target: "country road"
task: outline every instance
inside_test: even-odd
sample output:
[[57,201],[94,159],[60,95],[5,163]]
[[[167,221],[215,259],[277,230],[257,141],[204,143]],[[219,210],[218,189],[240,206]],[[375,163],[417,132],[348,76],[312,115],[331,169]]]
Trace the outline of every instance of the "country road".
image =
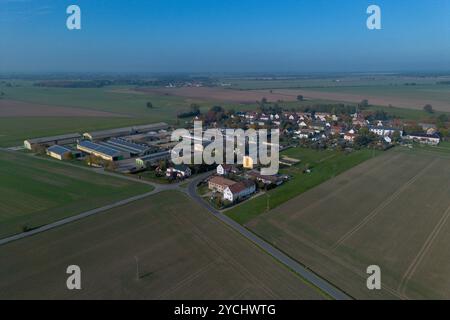
[[[108,210],[134,202],[166,190],[175,190],[186,194],[218,219],[247,239],[277,260],[295,272],[307,281],[321,290],[332,298],[338,300],[350,300],[352,298],[337,288],[279,250],[241,225],[212,207],[209,203],[205,202],[197,193],[197,184],[215,172],[213,171],[201,174],[194,178],[188,179],[189,183],[187,188],[180,187],[180,183],[163,185],[118,174],[100,169],[95,169],[77,166],[69,163],[64,164],[72,166],[100,174],[112,176],[122,179],[130,180],[141,183],[153,186],[152,191],[125,199],[66,218],[57,221],[37,228],[30,231],[0,239],[0,245],[2,245],[41,233],[46,231],[87,217],[104,212]],[[43,158],[42,160],[52,161],[54,160]],[[1,148],[0,150],[8,151]]]
[[217,218],[266,252],[280,262],[298,274],[303,278],[321,290],[334,299],[339,300],[351,300],[352,298],[328,282],[306,268],[273,246],[227,216],[223,214],[211,206],[206,202],[197,194],[196,189],[197,184],[206,177],[204,175],[197,178],[190,183],[187,192],[190,197],[205,208]]

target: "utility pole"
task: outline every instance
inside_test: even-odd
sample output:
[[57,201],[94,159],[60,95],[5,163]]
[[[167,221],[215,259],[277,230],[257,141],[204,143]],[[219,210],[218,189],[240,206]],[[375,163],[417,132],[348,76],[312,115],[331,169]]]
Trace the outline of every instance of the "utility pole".
[[136,280],[139,280],[140,276],[139,275],[139,261],[137,256],[134,256],[136,263]]

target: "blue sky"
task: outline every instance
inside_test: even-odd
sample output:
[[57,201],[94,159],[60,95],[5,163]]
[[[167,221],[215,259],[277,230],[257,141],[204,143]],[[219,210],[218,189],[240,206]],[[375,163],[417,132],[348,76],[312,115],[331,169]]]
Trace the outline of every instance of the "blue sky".
[[[16,0],[0,0],[0,72],[46,72],[68,71],[91,72],[232,72],[315,72],[368,71],[373,72],[396,71],[450,71],[450,0],[280,0],[276,1],[250,0]],[[71,4],[79,4],[82,14],[82,30],[69,31],[66,27],[66,7]],[[366,9],[371,4],[378,4],[382,11],[382,30],[371,31],[366,28]]]

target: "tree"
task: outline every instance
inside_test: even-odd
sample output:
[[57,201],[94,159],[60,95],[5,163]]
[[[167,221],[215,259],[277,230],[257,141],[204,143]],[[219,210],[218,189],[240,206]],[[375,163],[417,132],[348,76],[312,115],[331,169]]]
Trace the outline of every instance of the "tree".
[[302,95],[298,95],[297,98],[298,101],[303,101],[304,100],[304,96]]
[[190,108],[191,112],[199,114],[200,112],[200,106],[198,104],[194,103],[193,102],[190,106]]
[[437,118],[436,123],[438,128],[445,128],[446,126],[446,124],[449,120],[448,116],[445,114],[440,114]]
[[434,111],[432,105],[428,104],[424,106],[423,109],[425,112],[429,113],[433,113]]
[[147,108],[153,108],[153,104],[151,102],[147,102],[146,104]]
[[362,109],[367,108],[369,105],[369,103],[367,99],[362,100],[359,104],[359,107]]

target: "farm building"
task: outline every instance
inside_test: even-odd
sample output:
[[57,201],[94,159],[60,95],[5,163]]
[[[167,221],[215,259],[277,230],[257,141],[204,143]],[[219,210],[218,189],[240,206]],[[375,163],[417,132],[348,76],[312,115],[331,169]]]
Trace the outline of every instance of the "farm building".
[[242,180],[244,181],[234,183],[234,184],[229,186],[224,190],[223,195],[224,199],[234,202],[246,197],[247,197],[255,192],[256,188],[255,183],[251,181],[247,180]]
[[140,157],[136,159],[136,166],[139,168],[144,168],[150,165],[155,164],[159,161],[161,160],[168,159],[170,156],[170,151],[166,150],[168,151],[159,152],[151,154],[145,155],[147,156]]
[[412,141],[424,144],[434,145],[438,145],[440,142],[440,137],[438,133],[432,134],[416,133],[412,133],[407,135],[407,139],[412,140]]
[[86,139],[93,140],[98,140],[111,138],[130,135],[141,133],[145,133],[147,132],[167,129],[169,127],[167,123],[161,122],[162,123],[157,123],[138,126],[120,128],[105,130],[89,132],[82,134]]
[[148,145],[140,144],[128,141],[128,140],[121,138],[112,138],[107,141],[103,143],[102,144],[121,151],[129,153],[132,156],[141,156],[149,153],[151,149]]
[[217,176],[212,176],[208,181],[208,188],[211,190],[217,191],[218,192],[223,193],[226,188],[236,183],[235,181],[221,177]]
[[56,145],[52,145],[54,146],[49,147],[46,152],[49,156],[59,160],[64,160],[71,159],[72,155],[72,150],[63,146]]
[[119,151],[115,149],[99,144],[84,140],[85,141],[79,141],[77,145],[77,149],[84,152],[101,158],[105,160],[112,161],[122,160],[123,158],[123,154]]
[[259,181],[265,184],[270,185],[268,184],[280,185],[286,180],[282,177],[277,175],[262,175],[257,171],[251,171],[247,173],[248,177],[254,180]]
[[24,147],[29,150],[33,150],[36,146],[41,146],[62,145],[66,144],[75,143],[81,136],[81,134],[77,133],[70,133],[72,134],[58,135],[60,136],[44,137],[40,138],[28,139],[24,141]]

